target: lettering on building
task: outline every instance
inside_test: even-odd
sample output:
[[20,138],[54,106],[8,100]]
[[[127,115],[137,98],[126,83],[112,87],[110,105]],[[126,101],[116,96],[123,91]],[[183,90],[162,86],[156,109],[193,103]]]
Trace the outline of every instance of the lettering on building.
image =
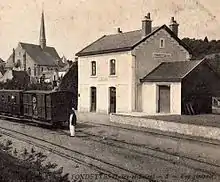
[[156,59],[167,58],[171,57],[171,54],[169,53],[155,53],[155,51],[152,55],[152,57]]

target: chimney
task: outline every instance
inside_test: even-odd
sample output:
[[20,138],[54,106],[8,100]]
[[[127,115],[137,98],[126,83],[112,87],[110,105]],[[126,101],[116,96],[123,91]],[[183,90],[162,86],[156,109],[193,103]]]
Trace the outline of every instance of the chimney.
[[170,28],[177,37],[178,35],[178,27],[179,25],[174,18],[175,17],[171,17],[170,25],[169,26]]
[[15,62],[15,49],[13,47],[12,59],[14,65]]
[[23,63],[24,71],[26,71],[26,50],[23,55]]
[[147,16],[146,15],[142,21],[142,37],[144,37],[148,35],[150,32],[151,34],[152,28],[152,21],[150,17],[150,13],[148,13]]
[[117,28],[117,33],[122,33],[122,29],[121,31],[120,27]]

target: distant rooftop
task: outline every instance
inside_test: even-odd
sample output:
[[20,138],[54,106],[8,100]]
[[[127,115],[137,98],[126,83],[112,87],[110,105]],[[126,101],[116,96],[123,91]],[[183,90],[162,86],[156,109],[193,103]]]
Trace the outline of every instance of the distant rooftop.
[[[33,44],[20,42],[19,43],[21,46],[26,52],[36,63],[37,64],[41,66],[57,66],[58,62],[59,60],[60,62],[60,58],[55,48],[53,47],[49,47],[47,46],[43,49],[41,49],[40,45]],[[11,54],[6,64],[6,67],[13,67],[13,55]]]

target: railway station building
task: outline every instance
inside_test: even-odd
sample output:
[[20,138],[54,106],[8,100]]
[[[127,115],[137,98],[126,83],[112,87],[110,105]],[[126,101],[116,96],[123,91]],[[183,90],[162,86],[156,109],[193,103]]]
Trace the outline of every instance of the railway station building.
[[152,21],[149,13],[142,21],[142,29],[123,33],[119,28],[116,34],[102,36],[102,37],[89,45],[76,54],[78,58],[79,79],[78,86],[78,92],[79,96],[78,101],[78,108],[79,112],[115,113],[122,112],[141,112],[146,111],[145,105],[142,104],[152,95],[147,95],[147,99],[143,88],[144,84],[140,80],[143,78],[163,62],[185,61],[184,62],[190,61],[191,56],[191,52],[187,46],[178,37],[178,29],[179,25],[172,16],[169,27],[165,24],[161,26],[157,27],[152,26]]

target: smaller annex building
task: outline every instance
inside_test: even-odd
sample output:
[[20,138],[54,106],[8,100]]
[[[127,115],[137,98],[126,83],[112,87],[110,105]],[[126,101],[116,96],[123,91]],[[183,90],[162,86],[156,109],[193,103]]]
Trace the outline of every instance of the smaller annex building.
[[205,58],[201,60],[189,61],[167,62],[163,62],[143,78],[140,80],[142,84],[142,108],[144,113],[151,114],[163,114],[167,113],[172,114],[195,114],[212,113],[212,97],[218,92],[220,87],[218,83],[220,82],[220,77],[209,62],[211,61]]

